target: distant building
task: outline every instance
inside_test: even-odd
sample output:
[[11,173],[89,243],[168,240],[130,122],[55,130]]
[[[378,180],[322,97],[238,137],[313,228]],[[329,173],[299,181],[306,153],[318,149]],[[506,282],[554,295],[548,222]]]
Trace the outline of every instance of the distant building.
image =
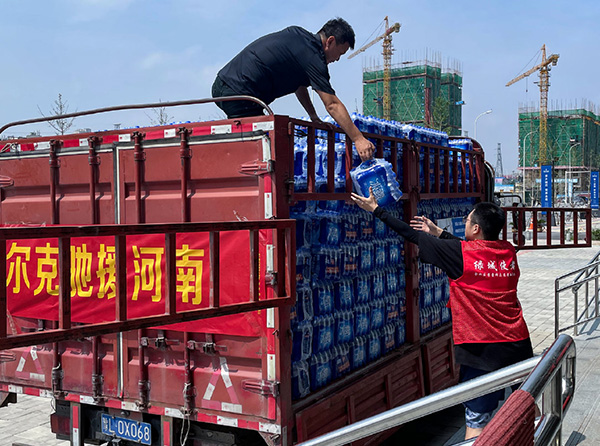
[[[450,135],[461,136],[462,118],[462,73],[459,62],[453,61],[450,68],[442,69],[441,56],[435,54],[418,61],[403,62],[393,66],[390,73],[391,119],[399,122],[416,124],[429,127],[440,128],[440,124]],[[363,114],[383,117],[383,79],[384,75],[382,67],[372,67],[363,69]],[[440,104],[445,104],[446,111],[440,111]],[[437,98],[444,99],[440,102],[436,103]]]
[[[547,125],[547,160],[553,167],[555,184],[553,193],[558,198],[571,202],[580,194],[589,193],[590,171],[600,168],[600,112],[591,102],[584,100],[579,104],[575,101],[569,103],[555,102],[549,105]],[[540,170],[539,149],[539,106],[537,104],[527,106],[519,105],[519,164],[525,175],[525,190],[534,201],[538,199]]]

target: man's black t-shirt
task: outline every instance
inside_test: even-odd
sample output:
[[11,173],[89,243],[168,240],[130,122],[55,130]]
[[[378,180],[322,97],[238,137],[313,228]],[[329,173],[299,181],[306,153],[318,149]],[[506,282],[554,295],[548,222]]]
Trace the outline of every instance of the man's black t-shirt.
[[228,63],[218,74],[219,78],[237,94],[255,96],[268,104],[277,98],[293,93],[301,86],[309,87],[330,94],[336,94],[330,84],[330,79],[325,55],[320,36],[312,33],[300,27],[294,26],[262,37],[251,43]]

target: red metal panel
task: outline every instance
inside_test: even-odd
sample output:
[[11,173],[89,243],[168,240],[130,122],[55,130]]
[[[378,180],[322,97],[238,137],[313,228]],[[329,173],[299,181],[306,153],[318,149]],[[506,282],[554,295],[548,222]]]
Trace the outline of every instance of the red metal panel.
[[[241,165],[262,159],[262,143],[261,139],[242,138],[238,141],[197,144],[191,137],[190,146],[191,156],[190,163],[190,178],[187,184],[190,196],[190,221],[230,221],[239,218],[254,220],[264,219],[262,199],[259,195],[259,177],[240,173]],[[170,147],[158,146],[154,144],[144,149],[144,164],[141,191],[145,223],[181,222],[181,160],[179,147]],[[123,195],[121,223],[136,223],[135,161],[133,149],[119,150],[120,180]],[[151,143],[143,142],[142,147]]]
[[456,370],[454,358],[454,347],[452,339],[452,331],[448,328],[442,328],[437,333],[433,333],[423,340],[422,348],[423,366],[425,374],[425,386],[427,394],[431,394],[457,383],[459,378]]
[[[330,431],[385,411],[389,407],[395,407],[406,403],[424,396],[424,389],[421,362],[421,352],[418,350],[398,351],[383,359],[366,367],[344,382],[345,386],[333,392],[330,388],[310,396],[308,402],[300,402],[296,405],[303,408],[296,410],[297,442],[305,441]],[[367,444],[374,439],[366,439],[356,444]]]

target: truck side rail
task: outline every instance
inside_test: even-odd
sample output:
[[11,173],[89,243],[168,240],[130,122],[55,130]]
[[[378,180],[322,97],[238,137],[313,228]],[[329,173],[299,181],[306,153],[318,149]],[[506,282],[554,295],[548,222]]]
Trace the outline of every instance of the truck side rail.
[[[283,220],[160,224],[66,226],[15,228],[0,228],[0,253],[6,253],[7,241],[30,239],[58,239],[58,273],[59,287],[58,328],[19,334],[7,335],[7,255],[0,255],[0,313],[0,350],[131,330],[196,320],[292,304],[295,296],[295,220]],[[115,264],[116,278],[115,317],[114,321],[74,326],[71,317],[71,279],[70,275],[71,239],[77,237],[97,237],[112,236],[115,241]],[[164,314],[151,316],[127,318],[126,254],[126,237],[132,235],[142,235],[159,234],[164,236],[165,250],[166,293]],[[176,307],[176,234],[181,233],[203,233],[209,233],[210,265],[210,294],[208,307],[194,310],[178,311]],[[245,302],[224,305],[220,301],[219,285],[221,281],[220,256],[220,231],[249,231],[250,257],[249,300]],[[275,254],[272,271],[267,271],[274,289],[273,297],[259,298],[258,282],[259,278],[259,234],[260,230],[274,230]]]
[[[363,132],[361,133],[375,145],[374,158],[384,158],[384,149],[389,151],[393,171],[398,175],[403,196],[400,200],[408,200],[412,192],[416,194],[420,200],[443,198],[483,197],[484,191],[483,154],[482,150],[468,150],[455,147],[450,147],[373,133]],[[289,118],[289,128],[290,144],[293,148],[293,139],[298,136],[306,138],[307,156],[307,192],[291,192],[291,201],[349,199],[349,195],[352,190],[352,181],[349,174],[353,163],[353,141],[341,129],[327,124],[316,123]],[[316,189],[316,145],[318,140],[326,141],[328,161],[335,159],[336,134],[341,135],[346,150],[345,157],[345,187],[343,191],[335,189],[335,172],[334,163],[327,163],[326,182],[326,191]],[[431,173],[419,178],[420,167],[426,172]],[[290,157],[290,171],[294,171],[294,160]]]
[[[560,430],[563,418],[571,403],[575,386],[575,365],[576,353],[574,340],[569,335],[561,335],[541,358],[535,357],[477,378],[396,408],[302,443],[297,446],[340,446],[409,422],[451,407],[462,402],[515,384],[524,380],[521,390],[529,393],[535,400],[542,399],[541,410],[542,414],[535,433],[535,445],[549,445],[551,440]],[[471,440],[459,444],[472,445],[476,440]],[[502,408],[494,417],[503,417]]]
[[263,107],[270,116],[274,114],[271,108],[261,100],[251,96],[241,95],[236,96],[196,99],[177,101],[164,102],[140,104],[131,104],[100,108],[81,111],[60,115],[55,115],[11,122],[6,124],[0,128],[0,135],[9,128],[16,126],[57,120],[62,119],[67,119],[115,111],[119,111],[139,109],[169,107],[187,105],[193,105],[207,103],[223,102],[241,100],[254,102]]
[[[541,249],[591,247],[591,208],[546,208],[513,206],[511,207],[502,207],[506,215],[506,223],[500,236],[504,240],[512,241],[517,249]],[[585,223],[583,238],[580,232],[580,223]],[[584,219],[579,215],[584,213]]]

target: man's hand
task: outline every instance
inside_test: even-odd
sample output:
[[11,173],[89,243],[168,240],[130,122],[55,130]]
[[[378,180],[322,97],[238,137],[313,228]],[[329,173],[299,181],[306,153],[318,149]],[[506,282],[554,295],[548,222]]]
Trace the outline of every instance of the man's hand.
[[375,147],[372,142],[361,136],[356,142],[355,140],[355,146],[358,153],[360,157],[363,162],[372,158],[375,151]]
[[360,208],[369,212],[373,212],[378,206],[377,201],[373,193],[372,187],[368,189],[370,193],[368,198],[366,198],[354,193],[351,193],[351,198]]
[[410,226],[414,229],[420,231],[439,237],[443,231],[443,230],[433,223],[431,220],[424,216],[415,216],[410,222]]

